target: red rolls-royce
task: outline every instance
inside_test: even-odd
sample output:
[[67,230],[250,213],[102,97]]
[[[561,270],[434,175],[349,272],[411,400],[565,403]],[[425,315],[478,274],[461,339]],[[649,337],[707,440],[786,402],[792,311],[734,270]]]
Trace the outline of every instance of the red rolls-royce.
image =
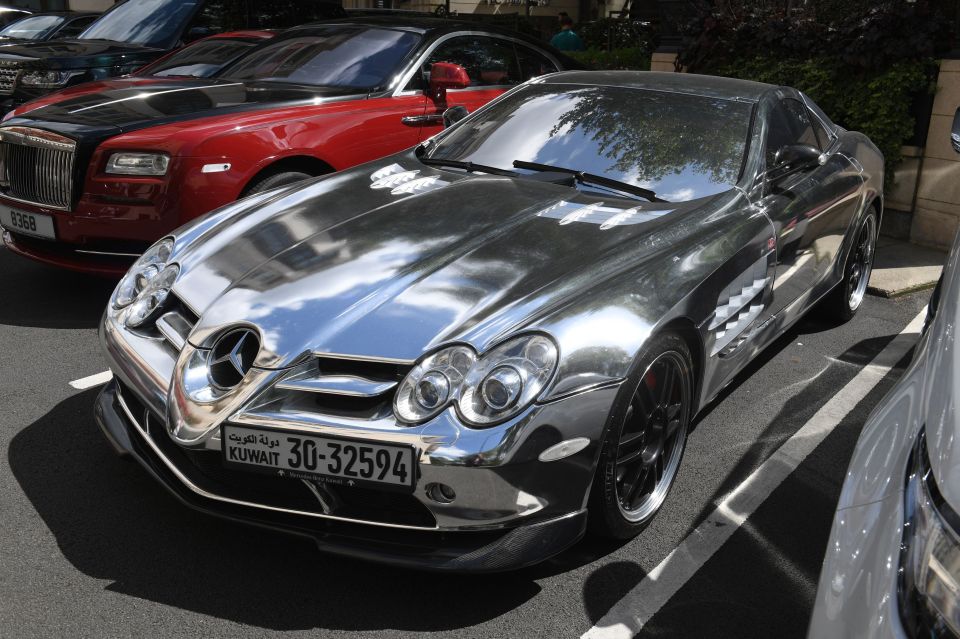
[[354,18],[293,28],[250,50],[210,78],[167,78],[136,86],[123,79],[77,88],[19,108],[0,127],[0,219],[5,245],[16,253],[50,264],[95,273],[120,275],[149,244],[189,220],[242,197],[366,162],[408,148],[442,130],[444,110],[459,105],[471,112],[510,88],[539,75],[578,66],[557,51],[527,36],[466,22],[392,16],[388,18]]

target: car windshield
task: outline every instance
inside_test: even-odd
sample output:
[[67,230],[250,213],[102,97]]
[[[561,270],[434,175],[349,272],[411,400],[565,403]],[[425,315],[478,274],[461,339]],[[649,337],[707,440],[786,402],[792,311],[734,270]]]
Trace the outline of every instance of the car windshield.
[[129,0],[114,7],[97,20],[80,35],[79,39],[101,39],[161,48],[168,48],[178,40],[185,24],[190,18],[199,4],[199,0]]
[[409,32],[383,28],[372,28],[353,25],[337,25],[325,28],[311,29],[308,35],[288,37],[259,48],[224,70],[221,77],[241,81],[264,81],[323,86],[330,86],[374,89],[385,85],[419,41],[419,36]]
[[747,142],[752,105],[737,101],[659,91],[603,86],[533,84],[516,91],[443,136],[429,155],[432,159],[464,161],[506,169],[516,169],[514,161],[551,165],[592,174],[651,190],[667,201],[684,201],[707,196],[729,189],[739,177]]
[[30,17],[24,19],[13,23],[0,30],[0,37],[36,40],[42,39],[58,27],[65,20],[65,16],[53,15],[39,15]]
[[148,76],[178,76],[209,77],[240,56],[257,45],[256,41],[221,38],[215,38],[188,46],[165,58],[140,70],[137,75]]

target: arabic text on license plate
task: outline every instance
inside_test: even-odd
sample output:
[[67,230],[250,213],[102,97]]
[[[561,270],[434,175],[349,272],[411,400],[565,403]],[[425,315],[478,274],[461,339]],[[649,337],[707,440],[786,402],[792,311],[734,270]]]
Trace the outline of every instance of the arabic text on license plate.
[[412,488],[414,484],[414,449],[408,446],[383,444],[307,434],[299,432],[245,427],[225,424],[221,431],[224,463],[232,467],[294,478],[317,480],[340,485],[374,484],[384,487]]
[[6,207],[0,207],[0,224],[10,230],[29,235],[50,239],[56,239],[53,220],[51,216],[26,212]]

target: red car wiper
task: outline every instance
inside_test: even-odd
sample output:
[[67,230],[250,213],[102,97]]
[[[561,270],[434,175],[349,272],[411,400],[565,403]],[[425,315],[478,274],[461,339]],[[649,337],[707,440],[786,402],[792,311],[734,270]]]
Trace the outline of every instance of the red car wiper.
[[627,193],[640,196],[652,202],[666,202],[668,201],[658,197],[654,191],[610,178],[577,170],[538,163],[519,160],[515,160],[512,165],[517,168],[538,171],[549,171],[570,174],[582,183],[590,183]]

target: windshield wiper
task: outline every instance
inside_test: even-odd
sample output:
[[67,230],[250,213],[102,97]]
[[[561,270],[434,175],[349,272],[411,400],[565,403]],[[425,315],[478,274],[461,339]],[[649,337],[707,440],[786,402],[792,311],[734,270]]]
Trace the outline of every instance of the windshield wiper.
[[640,196],[652,202],[666,202],[668,201],[658,197],[654,191],[641,187],[602,176],[585,172],[579,170],[553,166],[551,165],[519,160],[515,160],[512,165],[517,168],[538,171],[550,171],[569,174],[575,177],[580,183],[590,183],[627,193]]
[[426,165],[431,166],[447,167],[463,169],[468,172],[481,172],[496,175],[514,177],[519,176],[515,171],[479,164],[467,161],[451,160],[436,158],[420,158],[420,162]]

